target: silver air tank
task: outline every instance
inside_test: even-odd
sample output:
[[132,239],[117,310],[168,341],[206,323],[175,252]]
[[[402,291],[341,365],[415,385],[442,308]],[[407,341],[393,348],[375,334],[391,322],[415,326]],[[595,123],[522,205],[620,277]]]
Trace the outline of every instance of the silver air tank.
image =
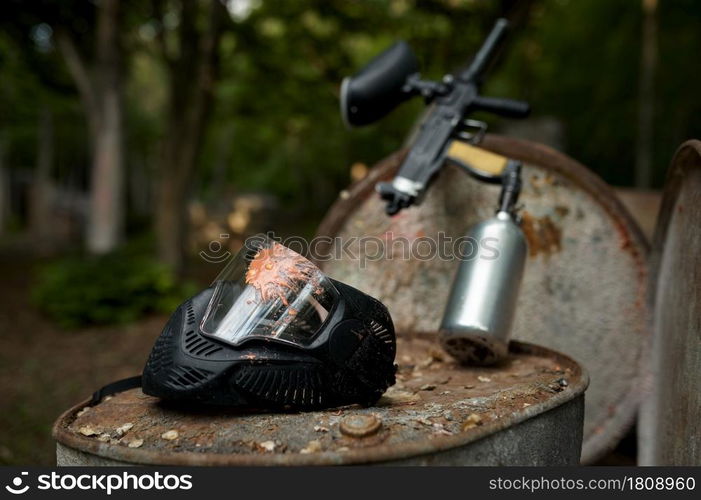
[[512,161],[504,176],[500,206],[495,216],[474,226],[468,233],[469,241],[473,242],[476,251],[460,262],[440,329],[441,344],[446,351],[462,363],[478,365],[491,365],[507,357],[510,332],[516,308],[518,294],[527,255],[527,243],[514,208],[520,189],[520,164]]

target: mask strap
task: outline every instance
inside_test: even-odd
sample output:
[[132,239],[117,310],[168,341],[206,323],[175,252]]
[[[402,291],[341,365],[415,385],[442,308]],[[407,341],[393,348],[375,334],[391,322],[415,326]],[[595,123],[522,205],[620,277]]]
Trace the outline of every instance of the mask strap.
[[102,387],[93,393],[90,405],[95,405],[101,401],[105,396],[113,394],[142,386],[142,376],[140,375],[115,381]]

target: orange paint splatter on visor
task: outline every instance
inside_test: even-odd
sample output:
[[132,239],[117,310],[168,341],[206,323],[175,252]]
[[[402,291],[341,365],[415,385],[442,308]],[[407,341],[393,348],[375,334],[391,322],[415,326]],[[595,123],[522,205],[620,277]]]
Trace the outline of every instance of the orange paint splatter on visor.
[[271,247],[260,250],[251,262],[246,274],[246,283],[256,288],[262,300],[266,302],[278,299],[282,301],[284,305],[288,307],[287,295],[291,292],[297,292],[310,282],[317,288],[321,272],[312,263],[302,256],[278,243],[274,242]]

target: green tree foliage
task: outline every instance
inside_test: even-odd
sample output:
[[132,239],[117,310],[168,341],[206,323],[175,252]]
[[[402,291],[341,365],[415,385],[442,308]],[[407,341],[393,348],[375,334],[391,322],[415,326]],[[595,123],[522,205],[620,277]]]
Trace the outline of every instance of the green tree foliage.
[[[307,0],[293,2],[264,0],[223,42],[224,75],[219,90],[217,111],[204,165],[213,165],[222,136],[230,137],[227,179],[237,187],[275,192],[290,206],[307,206],[310,212],[319,215],[347,182],[348,166],[355,161],[371,163],[399,147],[423,105],[417,101],[404,106],[377,125],[349,132],[341,125],[338,113],[338,82],[398,38],[407,39],[416,51],[425,76],[436,78],[467,61],[497,14],[508,11],[497,2],[400,1],[355,2]],[[640,3],[628,0],[543,0],[532,2],[509,42],[503,61],[497,64],[487,82],[485,93],[523,98],[531,101],[535,116],[552,116],[563,124],[566,140],[566,152],[587,165],[615,185],[630,185],[633,179],[638,101],[638,83],[642,13]],[[659,24],[659,64],[656,81],[654,164],[656,186],[660,186],[673,151],[685,139],[701,135],[701,99],[695,89],[697,68],[689,61],[689,49],[701,47],[701,33],[696,29],[701,12],[699,4],[689,0],[660,1]],[[201,170],[206,194],[211,170]],[[489,116],[488,121],[499,130],[499,120]]]
[[398,38],[406,39],[414,46],[427,76],[440,77],[446,70],[464,62],[483,34],[481,21],[491,10],[483,5],[466,2],[431,2],[385,1],[363,2],[304,0],[297,2],[272,0],[264,2],[227,35],[222,46],[223,73],[218,95],[218,103],[209,150],[210,156],[217,151],[214,145],[226,134],[230,141],[228,180],[237,187],[275,192],[286,203],[317,218],[347,183],[349,166],[358,160],[370,164],[400,147],[422,105],[417,102],[405,106],[377,125],[351,131],[345,128],[340,119],[338,99],[340,79],[357,71],[363,64]]
[[45,27],[35,26],[34,30],[27,32],[25,46],[17,43],[17,39],[0,30],[0,108],[0,136],[5,142],[6,166],[15,171],[32,171],[37,161],[37,135],[41,109],[46,106],[53,111],[57,122],[61,124],[57,129],[54,175],[61,180],[71,177],[79,183],[85,177],[81,167],[87,162],[85,146],[85,126],[81,119],[80,103],[67,75],[49,47],[44,45],[40,34]]
[[189,284],[178,284],[172,272],[140,248],[129,247],[103,256],[63,258],[46,265],[39,275],[38,283],[33,292],[33,300],[42,311],[66,329],[95,324],[126,323],[137,319],[147,313],[155,312],[170,313],[188,296],[194,293],[193,285]]
[[[544,0],[533,7],[529,21],[514,38],[503,68],[488,88],[530,100],[536,115],[553,115],[565,125],[567,153],[594,170],[606,180],[614,185],[631,185],[634,177],[636,129],[638,114],[638,82],[640,61],[642,12],[640,2],[627,0]],[[659,2],[658,26],[659,60],[655,81],[654,178],[657,188],[662,185],[667,167],[675,150],[684,140],[701,136],[701,97],[697,91],[701,68],[691,60],[701,48],[701,32],[698,28],[701,17],[701,4],[692,0],[668,0]]]
[[[349,180],[349,166],[356,161],[371,164],[399,147],[424,106],[417,100],[404,105],[380,123],[350,132],[342,125],[338,110],[339,82],[399,37],[408,40],[416,52],[425,76],[435,78],[467,62],[496,16],[507,12],[518,19],[504,56],[489,76],[484,93],[530,99],[535,116],[552,115],[564,125],[567,152],[616,185],[631,185],[634,170],[642,13],[639,0],[539,0],[523,1],[383,0],[356,1],[340,0],[230,0],[227,4],[232,16],[219,48],[221,67],[212,114],[194,182],[194,195],[206,201],[237,191],[258,191],[276,194],[285,213],[306,221],[311,228]],[[21,33],[11,26],[26,26],[21,15],[9,11],[0,38],[0,106],[0,125],[13,139],[8,152],[13,166],[32,167],[39,106],[58,107],[57,171],[72,175],[84,189],[89,155],[77,96],[50,38],[44,48],[31,37],[33,26]],[[167,69],[157,45],[172,42],[178,15],[168,15],[178,2],[162,1],[166,16],[155,16],[152,2],[126,2],[125,41],[128,62],[126,145],[127,170],[142,175],[129,183],[132,230],[146,227],[151,214],[137,206],[133,185],[153,184],[158,151],[166,129]],[[701,4],[692,0],[659,1],[659,63],[656,78],[654,165],[656,186],[660,186],[673,151],[684,139],[701,136],[701,98],[696,88],[700,70],[693,57],[701,48]],[[488,121],[498,130],[500,122],[491,116]]]

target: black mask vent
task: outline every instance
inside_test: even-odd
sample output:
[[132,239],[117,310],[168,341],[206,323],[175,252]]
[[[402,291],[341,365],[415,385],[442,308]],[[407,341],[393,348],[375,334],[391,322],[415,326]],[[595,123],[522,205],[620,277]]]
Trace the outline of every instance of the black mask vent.
[[373,336],[382,342],[391,346],[394,346],[395,341],[393,335],[389,332],[388,328],[384,326],[378,322],[374,320],[370,320],[370,330]]
[[152,372],[157,373],[172,366],[173,362],[173,346],[174,342],[173,329],[179,327],[178,321],[179,315],[175,314],[166,326],[161,334],[158,338],[150,354],[147,364]]
[[192,301],[188,301],[186,305],[186,325],[192,327],[184,334],[184,347],[185,351],[194,356],[206,358],[224,349],[223,347],[206,339],[197,332],[195,327],[196,319],[195,313],[193,308]]
[[213,373],[206,370],[191,367],[177,366],[173,366],[170,371],[167,384],[176,389],[190,389],[196,387],[209,379],[212,374]]
[[193,326],[195,323],[196,318],[192,303],[192,301],[188,301],[187,303],[186,310],[186,322],[188,326]]
[[323,406],[323,380],[319,370],[309,366],[244,365],[240,367],[235,376],[234,381],[240,388],[267,403],[282,406],[287,405],[310,408]]
[[222,347],[207,340],[200,335],[194,330],[188,330],[185,334],[184,341],[185,339],[185,350],[192,355],[200,357],[208,357],[217,352],[222,351]]

